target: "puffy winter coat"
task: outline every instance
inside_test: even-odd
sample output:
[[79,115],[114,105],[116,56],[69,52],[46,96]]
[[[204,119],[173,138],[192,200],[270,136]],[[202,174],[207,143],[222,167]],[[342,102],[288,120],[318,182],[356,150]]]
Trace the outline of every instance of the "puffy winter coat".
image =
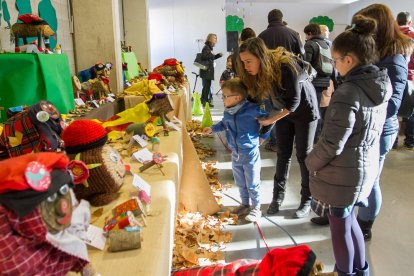
[[402,54],[396,54],[398,55],[388,56],[379,61],[376,65],[381,68],[386,68],[391,82],[393,92],[388,104],[386,121],[385,122],[383,132],[384,135],[389,135],[398,132],[399,124],[397,114],[400,107],[404,91],[407,81],[408,73],[408,69],[407,60]]
[[[225,111],[222,121],[219,122],[212,127],[213,133],[223,131],[225,131],[228,145],[232,152],[249,154],[251,151],[259,146],[259,133],[260,125],[256,118],[267,115],[267,113],[261,110],[258,104],[247,101],[245,101],[242,107],[233,115]],[[263,140],[268,137],[268,133],[262,136]]]
[[389,78],[386,69],[380,69],[374,65],[367,65],[354,69],[346,75],[342,83],[334,93],[326,113],[323,130],[319,141],[305,161],[310,174],[310,189],[313,197],[335,207],[345,207],[366,199],[370,192],[379,168],[379,140],[386,116],[387,103],[391,96],[392,90]]

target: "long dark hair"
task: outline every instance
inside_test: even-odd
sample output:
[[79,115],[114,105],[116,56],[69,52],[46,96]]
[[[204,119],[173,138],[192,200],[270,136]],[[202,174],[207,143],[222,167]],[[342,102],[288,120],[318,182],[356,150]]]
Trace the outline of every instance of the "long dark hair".
[[377,21],[377,30],[375,34],[375,38],[377,50],[379,54],[380,60],[388,56],[399,54],[402,54],[408,56],[411,51],[411,45],[409,37],[403,34],[402,34],[396,21],[394,18],[392,13],[388,6],[381,4],[373,4],[362,9],[355,14],[353,18],[353,24],[356,15],[361,15],[372,18]]
[[376,22],[374,19],[370,18],[360,15],[355,15],[353,21],[354,23],[345,31],[338,35],[333,42],[333,50],[343,55],[351,53],[356,56],[362,66],[363,65],[377,62],[378,54],[375,41],[373,35],[376,31]]
[[282,72],[281,70],[282,64],[286,64],[295,70],[295,62],[296,64],[295,56],[284,48],[279,46],[276,50],[269,50],[261,38],[255,37],[257,38],[249,38],[240,45],[239,49],[239,53],[248,52],[258,58],[260,62],[260,66],[258,74],[254,76],[249,74],[245,71],[243,62],[238,54],[237,61],[237,68],[238,76],[243,82],[247,86],[249,95],[254,99],[262,100],[267,97],[272,89],[272,85],[276,85],[278,88],[282,88],[282,77],[281,79]]

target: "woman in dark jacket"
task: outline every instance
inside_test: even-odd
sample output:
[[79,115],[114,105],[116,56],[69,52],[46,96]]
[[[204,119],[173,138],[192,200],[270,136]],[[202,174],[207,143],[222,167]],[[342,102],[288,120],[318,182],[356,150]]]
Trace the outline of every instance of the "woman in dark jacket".
[[222,57],[222,53],[213,54],[213,48],[217,42],[217,38],[216,34],[210,33],[207,37],[206,41],[201,53],[201,60],[208,61],[208,65],[206,70],[200,69],[200,77],[202,80],[203,89],[202,90],[201,100],[203,107],[207,101],[211,107],[215,107],[211,103],[211,84],[214,79],[214,60]]
[[276,128],[277,148],[278,146],[276,171],[274,179],[273,199],[267,211],[268,214],[274,214],[278,212],[283,200],[291,162],[291,158],[294,142],[296,146],[296,154],[301,172],[301,203],[294,216],[296,219],[309,215],[311,195],[309,189],[309,174],[304,162],[307,155],[312,149],[315,131],[319,114],[315,90],[305,68],[306,64],[282,47],[272,51],[268,50],[261,38],[250,38],[239,46],[238,71],[239,76],[248,88],[249,96],[256,101],[260,102],[266,100],[270,101],[272,109],[268,118],[259,121],[262,126],[268,126],[273,124],[277,121]]
[[374,20],[359,16],[351,28],[338,36],[333,42],[332,51],[332,58],[339,73],[343,78],[342,84],[336,89],[326,113],[325,122],[320,139],[306,159],[306,164],[310,173],[310,188],[312,195],[312,209],[321,217],[327,215],[329,220],[331,232],[333,249],[336,262],[336,270],[340,276],[351,275],[369,275],[369,269],[365,256],[365,247],[363,235],[355,216],[354,209],[356,204],[365,204],[379,169],[379,163],[372,160],[378,160],[379,156],[380,137],[386,117],[387,103],[393,93],[386,69],[380,69],[372,64],[376,58],[375,42],[372,36],[376,25]]
[[380,140],[379,172],[374,182],[372,191],[368,199],[369,202],[368,207],[360,208],[358,212],[358,221],[364,234],[365,240],[371,240],[371,229],[375,219],[381,209],[382,197],[379,182],[386,155],[391,149],[398,134],[399,124],[397,115],[402,99],[408,76],[408,61],[410,50],[410,45],[409,38],[401,33],[390,9],[386,6],[382,4],[373,4],[357,12],[356,15],[363,15],[374,19],[377,23],[377,29],[375,36],[376,48],[380,59],[376,66],[387,68],[393,91],[392,96],[388,104],[386,119]]

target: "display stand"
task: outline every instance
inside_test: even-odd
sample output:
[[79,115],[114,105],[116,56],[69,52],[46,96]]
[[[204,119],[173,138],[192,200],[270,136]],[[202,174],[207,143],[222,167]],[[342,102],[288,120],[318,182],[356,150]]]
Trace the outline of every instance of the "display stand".
[[70,70],[67,56],[63,54],[17,54],[12,53],[8,54],[0,54],[0,105],[6,109],[1,112],[0,122],[5,121],[6,117],[5,110],[11,107],[22,105],[30,106],[43,99],[51,101],[61,113],[65,113],[74,108],[74,101]]

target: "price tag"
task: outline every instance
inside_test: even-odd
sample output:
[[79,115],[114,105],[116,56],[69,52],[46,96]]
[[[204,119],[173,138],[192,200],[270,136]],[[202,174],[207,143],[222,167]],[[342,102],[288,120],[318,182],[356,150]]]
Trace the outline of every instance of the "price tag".
[[149,162],[147,161],[152,161],[153,155],[147,148],[144,148],[140,150],[134,153],[133,152],[133,157],[138,161],[142,163]]
[[134,135],[133,137],[136,142],[138,142],[139,145],[143,148],[147,146],[148,144],[148,142],[142,138],[142,137],[138,135]]
[[177,91],[176,90],[173,86],[169,86],[168,89],[168,91],[173,92]]
[[115,98],[115,95],[113,93],[109,93],[108,96],[111,97]]
[[86,233],[86,239],[84,239],[85,243],[89,245],[98,249],[103,250],[106,242],[106,238],[103,234],[103,229],[90,224]]
[[136,188],[143,191],[149,196],[150,196],[151,192],[151,187],[146,181],[136,174],[134,174],[132,185]]
[[96,100],[93,100],[92,102],[96,108],[99,108],[100,107]]
[[79,106],[84,106],[85,104],[85,102],[80,98],[75,98],[74,101],[75,99],[75,104]]
[[109,96],[106,98],[109,102],[114,102],[115,100],[113,97]]
[[166,121],[166,123],[165,121],[166,125],[178,131],[182,130],[181,129],[181,128],[174,124],[174,123]]

